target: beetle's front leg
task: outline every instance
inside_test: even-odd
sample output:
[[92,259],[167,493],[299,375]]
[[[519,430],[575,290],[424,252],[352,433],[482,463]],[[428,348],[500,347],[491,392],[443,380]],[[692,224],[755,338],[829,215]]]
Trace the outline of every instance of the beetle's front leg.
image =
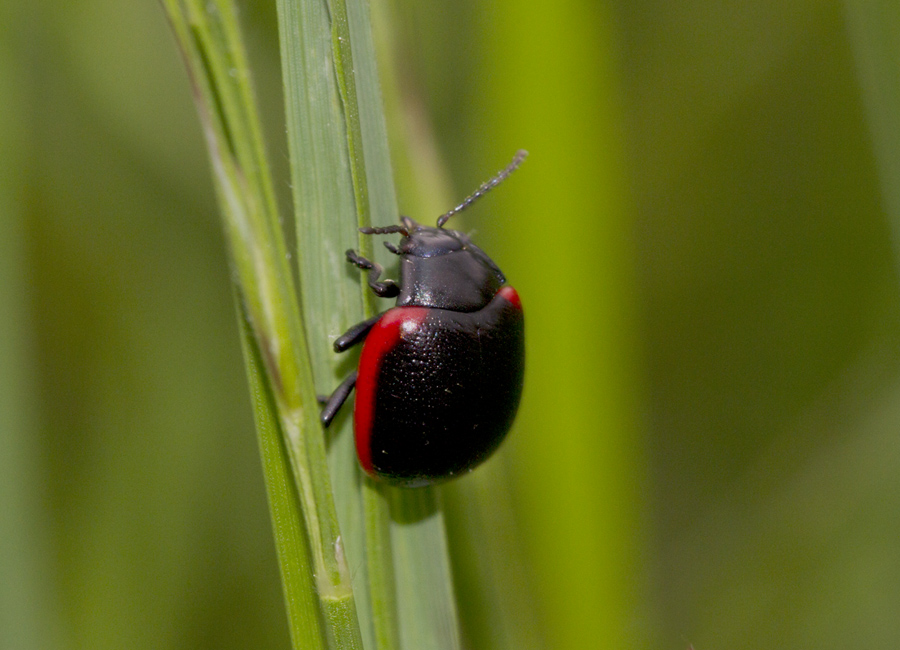
[[335,352],[340,353],[361,342],[368,334],[372,328],[383,315],[383,312],[371,318],[361,322],[351,327],[341,336],[334,341],[333,347]]
[[370,271],[368,278],[368,285],[379,297],[390,298],[398,296],[400,292],[400,288],[391,280],[386,280],[380,283],[378,280],[383,271],[383,267],[378,264],[358,255],[354,250],[351,249],[346,252],[347,260],[361,269]]

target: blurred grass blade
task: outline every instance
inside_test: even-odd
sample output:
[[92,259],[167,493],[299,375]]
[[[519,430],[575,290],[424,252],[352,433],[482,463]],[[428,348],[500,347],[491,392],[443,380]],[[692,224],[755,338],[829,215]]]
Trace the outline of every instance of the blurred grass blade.
[[402,649],[409,650],[422,648],[451,649],[460,647],[459,628],[447,550],[444,520],[436,489],[431,487],[412,490],[393,489],[392,494],[391,513],[394,524],[392,528],[392,542],[397,580],[397,596]]
[[[259,394],[261,377],[272,399],[256,398],[262,452],[275,454],[280,447],[270,444],[271,423],[277,421],[292,468],[292,481],[301,505],[306,544],[296,544],[300,519],[288,525],[277,520],[275,529],[289,612],[290,627],[295,648],[323,647],[322,632],[330,648],[360,648],[352,590],[334,508],[305,337],[280,224],[250,81],[250,75],[232,3],[226,0],[212,2],[165,0],[165,5],[188,68],[212,162],[235,278],[240,311],[254,338],[255,351],[247,354],[250,379]],[[273,514],[297,515],[296,503],[289,502],[288,491],[284,490],[281,459],[264,457],[268,485]],[[306,583],[292,573],[299,570],[315,577],[314,594]],[[266,373],[256,373],[256,359]]]
[[46,492],[47,478],[42,471],[42,437],[37,434],[34,378],[31,374],[31,333],[34,327],[29,323],[24,218],[21,191],[27,153],[24,85],[17,59],[22,60],[24,36],[16,32],[23,24],[24,4],[7,2],[0,10],[0,95],[3,99],[3,112],[0,116],[0,648],[27,648],[60,647],[53,637],[60,629],[51,606],[54,588],[54,572],[46,565],[48,530],[42,497]]
[[[496,5],[497,17],[515,16],[515,20],[485,21],[475,51],[480,71],[471,92],[483,103],[489,140],[482,138],[475,149],[493,161],[522,146],[532,152],[527,164],[510,182],[516,186],[491,198],[497,213],[515,221],[485,220],[482,235],[496,261],[519,290],[527,313],[525,390],[508,449],[516,455],[508,465],[530,582],[540,595],[533,600],[549,648],[637,648],[637,626],[630,626],[641,598],[641,581],[636,577],[645,538],[641,529],[642,487],[642,368],[637,337],[640,327],[632,236],[634,225],[629,199],[618,60],[618,23],[612,7],[605,3],[565,0],[548,12],[542,7],[503,0]],[[565,278],[589,278],[590,291],[569,281]],[[560,215],[559,228],[547,228],[548,215]],[[522,47],[522,34],[529,34],[529,47]],[[552,263],[535,263],[535,255]]]
[[513,648],[520,650],[536,650],[553,647],[546,642],[536,606],[531,565],[523,547],[523,536],[514,515],[510,483],[506,466],[510,456],[506,454],[497,457],[465,481],[458,482],[442,494],[445,512],[450,523],[448,532],[453,553],[453,568],[457,591],[467,595],[459,600],[460,616],[466,639],[474,646],[486,650]]
[[897,3],[880,0],[845,0],[845,4],[850,41],[857,64],[864,102],[867,110],[884,202],[893,231],[895,257],[900,264],[900,7]]

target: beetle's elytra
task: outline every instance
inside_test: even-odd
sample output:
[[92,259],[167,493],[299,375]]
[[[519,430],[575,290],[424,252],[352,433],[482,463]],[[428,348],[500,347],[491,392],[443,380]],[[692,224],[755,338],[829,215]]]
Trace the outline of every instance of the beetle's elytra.
[[402,234],[399,247],[386,242],[386,247],[400,257],[400,282],[379,281],[383,268],[349,250],[347,260],[369,273],[368,284],[379,297],[397,298],[395,307],[351,328],[333,344],[337,353],[364,342],[358,367],[326,401],[320,418],[327,427],[354,387],[357,391],[354,410],[355,441],[360,465],[370,476],[410,488],[447,480],[475,468],[499,446],[513,422],[521,396],[524,368],[524,322],[521,301],[496,264],[462,232],[443,228],[446,221],[501,182],[520,165],[528,153],[519,150],[511,163],[456,207],[438,218],[436,227],[423,226],[404,216],[399,225],[360,229],[365,234]]

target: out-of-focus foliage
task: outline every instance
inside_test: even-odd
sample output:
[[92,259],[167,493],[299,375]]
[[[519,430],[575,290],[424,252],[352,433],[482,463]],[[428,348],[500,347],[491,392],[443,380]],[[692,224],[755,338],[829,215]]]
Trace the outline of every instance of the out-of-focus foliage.
[[[840,3],[743,3],[562,0],[558,3],[397,0],[390,8],[377,3],[380,34],[392,36],[397,67],[386,87],[400,90],[393,117],[399,170],[443,160],[452,181],[444,196],[415,197],[415,173],[398,177],[401,209],[424,222],[453,205],[524,146],[532,155],[520,171],[461,219],[519,289],[528,314],[528,377],[522,412],[508,444],[484,469],[445,490],[464,633],[472,648],[891,648],[900,644],[899,608],[900,414],[900,290],[882,196],[878,133],[868,126],[855,47],[865,35],[849,29]],[[0,5],[0,396],[0,648],[285,648],[287,632],[209,169],[183,70],[156,3],[38,0]],[[273,5],[241,2],[275,165],[285,165]]]
[[623,69],[628,98],[628,138],[637,220],[647,377],[650,389],[648,442],[654,567],[650,574],[661,648],[681,634],[698,648],[893,647],[900,641],[900,630],[891,612],[900,607],[900,554],[893,549],[900,527],[897,517],[899,443],[896,410],[900,313],[894,259],[855,62],[840,3],[754,3],[726,9],[706,3],[622,3]]

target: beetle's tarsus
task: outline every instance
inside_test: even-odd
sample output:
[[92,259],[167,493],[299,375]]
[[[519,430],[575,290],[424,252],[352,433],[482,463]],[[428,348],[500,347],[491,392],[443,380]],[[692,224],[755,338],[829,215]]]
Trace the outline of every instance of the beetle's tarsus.
[[351,249],[346,251],[346,255],[349,262],[361,269],[370,271],[367,282],[370,287],[379,297],[386,298],[392,298],[398,296],[400,292],[399,286],[393,280],[386,280],[380,283],[378,279],[384,271],[382,266],[363,257],[357,254],[354,250]]

